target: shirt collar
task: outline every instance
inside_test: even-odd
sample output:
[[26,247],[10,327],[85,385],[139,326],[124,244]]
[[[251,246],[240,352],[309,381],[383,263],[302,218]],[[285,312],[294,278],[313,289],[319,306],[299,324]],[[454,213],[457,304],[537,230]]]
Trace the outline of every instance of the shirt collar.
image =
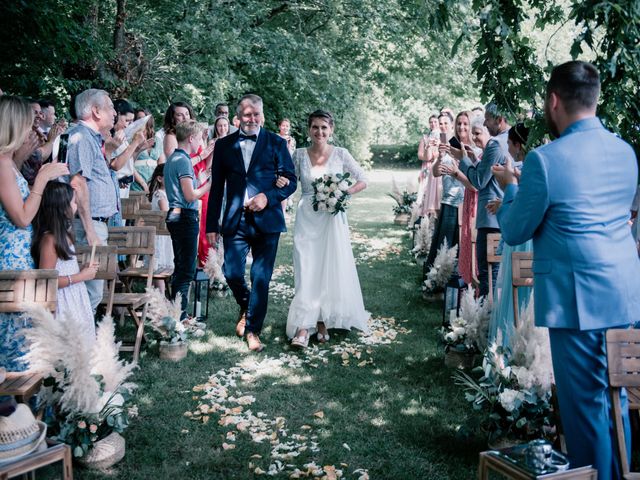
[[[239,134],[242,135],[248,136],[254,134],[250,134],[241,129],[238,129]],[[261,132],[262,129],[261,126],[255,134],[256,136],[256,141],[259,136]]]
[[603,128],[601,121],[597,116],[593,116],[579,120],[570,125],[562,132],[561,137],[579,131],[589,130],[599,128]]

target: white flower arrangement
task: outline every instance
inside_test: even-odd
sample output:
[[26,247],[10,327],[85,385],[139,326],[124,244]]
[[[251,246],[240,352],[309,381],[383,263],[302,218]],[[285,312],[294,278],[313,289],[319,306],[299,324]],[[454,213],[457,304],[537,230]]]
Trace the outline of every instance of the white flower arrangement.
[[221,292],[225,291],[228,287],[223,271],[224,257],[224,250],[223,243],[221,240],[215,249],[211,248],[209,249],[207,257],[203,270],[212,282],[212,289]]
[[417,189],[409,182],[406,189],[401,192],[393,176],[391,182],[392,183],[391,192],[387,194],[396,201],[397,205],[393,207],[394,214],[398,215],[401,214],[411,214],[413,208],[417,200]]
[[326,212],[335,215],[340,212],[344,212],[348,208],[350,199],[349,189],[353,183],[348,172],[343,173],[326,174],[316,179],[311,183],[314,190],[314,194],[312,198],[312,203],[314,211]]
[[412,251],[413,255],[417,258],[426,257],[428,254],[434,231],[433,221],[427,216],[422,217],[419,225],[416,231],[415,238],[415,245]]
[[188,318],[180,321],[181,313],[181,296],[179,292],[173,301],[168,300],[163,293],[157,289],[153,288],[147,290],[148,300],[147,319],[147,323],[156,333],[160,340],[171,343],[186,342],[192,336],[197,337],[201,337],[205,335],[206,324]]
[[433,265],[427,274],[427,278],[423,283],[423,291],[428,291],[445,286],[455,269],[457,262],[457,255],[458,245],[449,248],[446,238],[443,243],[439,248]]
[[521,316],[521,324],[515,331],[511,340],[512,348],[502,346],[501,332],[498,332],[498,339],[485,350],[481,371],[482,375],[478,380],[460,371],[454,373],[455,382],[464,388],[466,398],[476,410],[485,410],[486,416],[481,426],[489,435],[490,440],[506,437],[528,440],[535,438],[553,436],[550,401],[553,378],[548,333],[546,329],[535,327],[533,319],[533,299]]
[[52,414],[46,419],[52,434],[58,439],[71,445],[74,456],[80,457],[86,454],[96,441],[106,437],[112,432],[121,432],[129,425],[126,406],[136,385],[127,381],[136,367],[135,363],[126,363],[118,358],[119,344],[115,342],[113,321],[110,316],[104,317],[97,327],[96,341],[92,342],[83,332],[82,319],[74,315],[63,315],[57,318],[40,306],[31,305],[26,308],[26,315],[31,319],[32,327],[22,330],[30,348],[25,357],[33,370],[41,372],[45,377],[39,398],[45,405],[52,407]]
[[465,291],[461,299],[460,316],[453,319],[449,327],[443,327],[443,336],[447,350],[452,349],[464,352],[482,352],[486,346],[487,340],[488,325],[490,317],[490,305],[482,298],[475,299],[474,290],[470,285]]

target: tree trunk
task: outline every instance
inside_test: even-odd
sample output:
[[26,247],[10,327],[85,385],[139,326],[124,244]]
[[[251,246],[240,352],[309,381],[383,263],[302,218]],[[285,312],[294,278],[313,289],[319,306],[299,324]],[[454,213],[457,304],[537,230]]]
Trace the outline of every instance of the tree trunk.
[[117,0],[117,10],[115,22],[114,33],[113,45],[116,52],[122,52],[125,48],[125,30],[126,8],[126,0]]

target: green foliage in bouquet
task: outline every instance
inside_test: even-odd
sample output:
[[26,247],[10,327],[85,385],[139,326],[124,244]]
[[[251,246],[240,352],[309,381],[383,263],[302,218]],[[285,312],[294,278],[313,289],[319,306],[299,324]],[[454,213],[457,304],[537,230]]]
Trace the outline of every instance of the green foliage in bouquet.
[[454,382],[465,390],[465,398],[475,410],[483,411],[487,414],[479,427],[488,434],[490,442],[502,438],[525,440],[543,437],[550,438],[554,432],[550,421],[551,409],[550,400],[552,391],[534,383],[528,386],[521,380],[530,372],[524,367],[510,367],[511,351],[506,347],[500,347],[494,344],[485,353],[482,366],[473,370],[483,372],[479,380],[461,371],[455,371]]

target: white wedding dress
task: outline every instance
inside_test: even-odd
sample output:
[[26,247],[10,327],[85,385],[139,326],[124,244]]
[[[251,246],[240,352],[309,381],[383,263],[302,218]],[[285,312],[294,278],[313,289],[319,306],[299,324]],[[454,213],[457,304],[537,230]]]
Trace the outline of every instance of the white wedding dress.
[[329,213],[313,210],[312,200],[313,192],[312,182],[321,175],[349,172],[353,181],[366,181],[364,172],[346,149],[335,147],[325,165],[313,168],[306,149],[296,149],[293,158],[302,193],[297,210],[294,231],[294,259],[295,295],[289,308],[286,331],[288,337],[293,339],[298,329],[308,329],[310,334],[315,334],[317,322],[322,321],[329,328],[369,331],[368,322],[370,315],[364,308],[361,290],[350,241],[347,218],[344,212],[333,215]]

